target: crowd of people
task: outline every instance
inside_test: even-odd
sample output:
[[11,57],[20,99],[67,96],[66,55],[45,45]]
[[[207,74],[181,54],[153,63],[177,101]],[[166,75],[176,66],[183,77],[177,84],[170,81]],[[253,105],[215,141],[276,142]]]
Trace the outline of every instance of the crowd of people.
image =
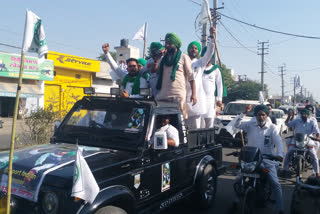
[[151,58],[147,60],[140,58],[141,59],[130,58],[126,60],[126,70],[123,66],[119,66],[112,57],[110,53],[110,45],[107,43],[102,46],[107,61],[113,71],[122,82],[122,96],[129,98],[140,98],[139,92],[141,88],[151,88],[153,98],[158,101],[172,102],[177,103],[183,114],[186,124],[189,129],[204,128],[213,128],[216,111],[216,106],[222,106],[223,84],[223,80],[219,65],[214,64],[214,41],[213,43],[214,28],[210,28],[210,36],[208,46],[202,48],[199,42],[195,41],[191,42],[188,46],[188,54],[184,54],[180,49],[182,44],[180,38],[174,33],[167,33],[165,37],[165,46],[158,42],[152,42],[149,49]]
[[[101,47],[106,55],[106,59],[115,73],[122,82],[122,96],[132,98],[140,97],[139,92],[141,88],[152,88],[152,96],[155,100],[162,101],[173,102],[178,104],[183,114],[186,124],[189,129],[205,128],[212,128],[214,125],[214,120],[216,113],[216,107],[222,106],[223,88],[223,78],[219,66],[214,63],[214,43],[213,41],[214,29],[210,28],[210,38],[207,47],[201,47],[200,43],[196,41],[191,42],[188,46],[188,54],[181,53],[181,40],[175,33],[168,33],[165,37],[165,46],[158,42],[152,42],[150,46],[150,54],[151,58],[147,60],[130,58],[126,61],[126,70],[115,62],[109,52],[110,44],[105,44]],[[254,116],[251,121],[245,122],[241,119],[253,108],[249,105],[236,121],[234,126],[247,132],[248,146],[258,147],[263,154],[269,154],[274,155],[277,160],[282,162],[284,158],[284,171],[288,171],[290,147],[289,152],[285,155],[281,137],[274,124],[276,119],[268,116],[273,106],[261,105],[256,106],[254,110]],[[313,106],[307,105],[305,109],[300,112],[300,116],[294,118],[294,111],[289,111],[286,126],[294,128],[294,133],[302,133],[308,135],[314,134],[319,141],[320,139],[320,132],[316,119],[312,116]],[[277,163],[270,161],[266,161],[262,164],[269,170],[268,177],[272,187],[276,200],[277,213],[284,213],[281,187],[277,173]],[[178,131],[173,128],[169,123],[169,118],[161,118],[159,129],[165,129],[169,137],[169,146],[179,146]],[[319,161],[316,153],[319,147],[319,143],[315,141],[315,145],[311,152],[314,174],[319,177]]]

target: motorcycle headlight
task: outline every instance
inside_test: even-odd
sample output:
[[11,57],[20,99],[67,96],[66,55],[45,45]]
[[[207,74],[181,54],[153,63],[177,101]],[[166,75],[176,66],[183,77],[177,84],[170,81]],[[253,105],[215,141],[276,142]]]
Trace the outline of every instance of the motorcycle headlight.
[[58,206],[59,204],[58,197],[55,193],[51,192],[46,192],[42,200],[42,207],[45,213],[50,214],[56,214],[58,211]]
[[254,171],[256,167],[257,161],[246,163],[248,162],[241,161],[241,168],[243,172],[250,173]]
[[301,148],[305,147],[304,146],[304,141],[297,141],[296,142],[295,141],[296,147]]

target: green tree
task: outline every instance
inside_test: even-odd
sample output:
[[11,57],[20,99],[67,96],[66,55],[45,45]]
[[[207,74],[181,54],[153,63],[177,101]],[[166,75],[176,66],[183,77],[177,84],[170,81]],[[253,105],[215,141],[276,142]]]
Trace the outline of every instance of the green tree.
[[[102,53],[96,58],[100,61],[106,61],[105,55],[106,54]],[[117,61],[116,52],[111,52],[110,50],[110,53],[114,60]]]

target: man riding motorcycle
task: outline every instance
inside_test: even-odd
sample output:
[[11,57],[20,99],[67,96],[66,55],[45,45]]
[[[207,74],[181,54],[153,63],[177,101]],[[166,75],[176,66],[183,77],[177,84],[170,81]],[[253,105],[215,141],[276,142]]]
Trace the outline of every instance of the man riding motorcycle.
[[[253,108],[250,104],[236,121],[234,126],[239,129],[241,129],[247,133],[248,142],[246,146],[251,146],[256,147],[260,149],[262,154],[267,154],[275,156],[275,159],[282,162],[284,154],[282,140],[277,130],[275,125],[269,120],[267,120],[269,113],[269,108],[265,105],[259,105],[255,107],[254,112],[254,116],[251,120],[247,122],[243,122],[242,120],[247,113]],[[262,163],[263,166],[270,171],[267,176],[272,188],[272,192],[274,193],[277,213],[281,214],[284,213],[283,208],[282,190],[277,174],[277,169],[278,165],[277,162],[265,159]]]
[[[300,116],[295,119],[290,121],[290,119],[294,116],[292,112],[289,112],[287,120],[285,122],[288,127],[290,127],[294,128],[294,133],[302,133],[307,135],[308,136],[314,134],[316,135],[318,141],[319,139],[320,141],[320,133],[318,125],[314,120],[310,119],[310,112],[308,109],[304,109],[300,111]],[[315,141],[312,143],[314,144],[313,148],[309,150],[310,152],[310,156],[313,161],[312,160],[312,165],[314,172],[317,177],[320,177],[319,174],[319,161],[317,155],[317,151],[319,147],[319,143]],[[284,163],[284,167],[283,167],[285,174],[288,174],[290,161],[290,157],[289,155],[291,150],[295,148],[291,147],[288,147],[288,151],[285,157]]]

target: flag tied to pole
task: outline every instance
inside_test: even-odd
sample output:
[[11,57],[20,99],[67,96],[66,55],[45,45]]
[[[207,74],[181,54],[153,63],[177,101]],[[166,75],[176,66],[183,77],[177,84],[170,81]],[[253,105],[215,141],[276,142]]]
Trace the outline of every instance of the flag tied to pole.
[[264,98],[264,94],[263,91],[259,91],[259,102],[262,104],[264,104],[265,100]]
[[300,76],[298,75],[297,74],[294,78],[294,87],[296,88],[300,88],[301,86]]
[[210,6],[208,0],[203,0],[202,7],[200,14],[199,21],[199,25],[201,25],[205,24],[211,19]]
[[75,165],[74,171],[72,192],[71,196],[75,197],[80,198],[91,203],[94,201],[100,190],[100,189],[88,165],[82,154],[82,149],[78,147],[77,149]]
[[137,31],[132,40],[145,40],[146,38],[146,34],[147,22]]
[[32,11],[28,10],[26,12],[26,18],[24,36],[22,49],[23,53],[28,52],[34,52],[38,53],[39,57],[39,58],[43,58],[44,54],[48,52],[48,48],[45,34],[41,19],[35,14]]

